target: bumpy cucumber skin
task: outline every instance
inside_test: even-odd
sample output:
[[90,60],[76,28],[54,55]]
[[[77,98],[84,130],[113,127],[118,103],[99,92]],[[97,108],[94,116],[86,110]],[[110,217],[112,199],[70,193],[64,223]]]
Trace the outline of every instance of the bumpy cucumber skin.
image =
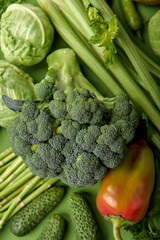
[[28,204],[13,217],[10,227],[11,232],[16,236],[23,236],[27,234],[36,227],[41,220],[54,208],[62,198],[64,194],[64,188],[62,187],[53,187],[41,194],[31,202]]
[[68,204],[70,213],[75,230],[76,234],[76,240],[102,240],[102,238],[98,227],[94,217],[92,213],[92,211],[86,200],[81,194],[75,192],[70,194],[67,201],[68,201]]
[[49,219],[43,229],[40,235],[37,239],[38,240],[62,240],[64,234],[65,226],[65,221],[63,217],[61,215],[57,214],[53,214]]

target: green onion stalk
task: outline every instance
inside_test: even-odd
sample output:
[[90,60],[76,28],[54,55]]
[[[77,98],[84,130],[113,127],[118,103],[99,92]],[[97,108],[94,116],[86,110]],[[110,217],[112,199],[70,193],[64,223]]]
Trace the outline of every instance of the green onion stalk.
[[[128,36],[125,38],[128,39],[126,48],[124,52],[126,56],[130,59],[131,71],[134,71],[134,77],[126,69],[118,55],[119,54],[112,54],[112,65],[110,61],[110,50],[109,53],[109,59],[106,53],[108,53],[102,44],[93,44],[101,37],[97,35],[99,30],[92,28],[92,24],[95,25],[97,21],[93,22],[94,13],[103,25],[107,25],[106,21],[113,19],[110,23],[111,27],[113,24],[115,34],[116,36],[116,21],[113,17],[113,13],[111,9],[103,3],[103,0],[94,1],[68,0],[37,0],[41,8],[46,12],[58,33],[65,41],[77,54],[92,71],[97,75],[99,79],[97,83],[101,80],[111,92],[114,95],[121,91],[125,90],[135,104],[138,105],[143,112],[149,119],[155,128],[156,137],[153,137],[153,143],[158,147],[160,147],[160,137],[158,131],[160,131],[160,113],[155,104],[159,107],[160,101],[160,93],[159,88],[149,73],[145,63],[144,63],[143,59]],[[126,44],[122,35],[125,31],[125,37],[127,33],[118,21],[118,37],[115,39],[119,46],[125,48]],[[87,8],[88,4],[97,9],[95,12],[91,12],[89,18],[85,6]],[[136,52],[136,55],[131,56],[131,52]],[[139,79],[139,84],[134,78]],[[114,47],[113,42],[110,48]],[[145,86],[145,92],[142,87],[142,86]],[[137,66],[137,60],[140,65]],[[108,68],[104,67],[108,64]]]
[[8,148],[0,154],[0,211],[0,230],[8,220],[22,208],[35,198],[40,194],[52,186],[59,178],[48,179],[50,178],[41,178],[32,174],[30,170],[23,162],[21,157],[17,156],[12,152],[11,148]]

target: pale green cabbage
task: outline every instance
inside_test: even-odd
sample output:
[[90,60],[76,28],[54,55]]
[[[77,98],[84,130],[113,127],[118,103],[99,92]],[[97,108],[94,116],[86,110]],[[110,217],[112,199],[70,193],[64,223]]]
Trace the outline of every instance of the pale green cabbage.
[[160,10],[158,10],[151,18],[149,22],[148,28],[149,40],[154,53],[159,56],[160,56]]
[[14,99],[23,100],[37,100],[37,98],[34,90],[34,86],[33,79],[26,73],[25,73],[17,67],[3,60],[0,60],[0,126],[4,127],[8,127],[11,121],[16,117],[18,113],[16,113],[8,109],[4,103],[2,99],[2,95],[6,95]]
[[30,66],[38,63],[42,61],[45,57],[50,49],[53,42],[54,34],[54,29],[48,18],[46,14],[40,7],[27,3],[17,4],[15,3],[10,5],[2,15],[1,20],[1,34],[0,39],[1,45],[1,49],[3,53],[6,60],[13,64],[17,65],[21,65]]

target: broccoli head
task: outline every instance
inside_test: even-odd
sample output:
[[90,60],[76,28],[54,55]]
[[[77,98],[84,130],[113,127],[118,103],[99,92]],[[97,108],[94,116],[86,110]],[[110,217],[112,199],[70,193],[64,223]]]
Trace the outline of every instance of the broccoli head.
[[48,71],[44,79],[35,85],[35,90],[39,101],[20,101],[17,106],[21,106],[23,102],[22,107],[18,108],[18,114],[9,127],[8,132],[11,146],[16,155],[22,156],[24,162],[34,174],[43,177],[50,177],[48,178],[58,177],[67,184],[75,187],[90,186],[96,183],[105,176],[108,168],[114,168],[119,165],[126,153],[127,145],[134,137],[137,126],[139,121],[139,117],[135,108],[132,103],[130,103],[128,95],[122,92],[109,99],[103,97],[84,76],[81,71],[74,52],[70,49],[61,49],[54,52],[47,57]]

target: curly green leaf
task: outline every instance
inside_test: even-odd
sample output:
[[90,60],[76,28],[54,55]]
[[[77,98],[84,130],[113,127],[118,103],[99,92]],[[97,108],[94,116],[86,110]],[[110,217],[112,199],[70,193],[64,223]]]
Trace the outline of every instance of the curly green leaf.
[[100,47],[102,47],[104,61],[107,68],[111,63],[112,65],[112,54],[118,53],[117,52],[117,51],[114,41],[118,35],[118,30],[117,19],[115,15],[108,21],[105,21],[98,11],[95,7],[89,7],[88,10],[88,16],[90,20],[92,29],[93,29],[95,33],[96,34],[91,37],[89,42],[93,44],[97,44]]

